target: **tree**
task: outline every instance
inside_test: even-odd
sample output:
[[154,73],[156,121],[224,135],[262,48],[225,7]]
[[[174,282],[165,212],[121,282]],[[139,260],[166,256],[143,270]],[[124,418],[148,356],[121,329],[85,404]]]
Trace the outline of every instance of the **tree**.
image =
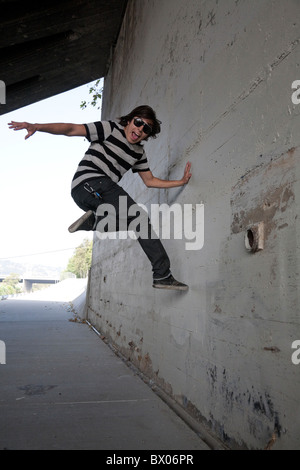
[[0,286],[0,295],[9,295],[17,293],[20,293],[22,290],[20,285],[19,284],[19,275],[14,273],[12,273],[6,277],[3,281]]
[[9,295],[15,294],[15,292],[12,286],[5,284],[4,281],[0,284],[0,293],[1,297],[3,294],[4,296]]
[[[97,105],[99,99],[100,101],[102,97],[103,87],[100,87],[100,85],[101,79],[98,79],[95,83],[94,85],[89,88],[89,94],[92,94],[92,101],[88,102],[84,101],[81,102],[80,107],[82,110],[86,109],[88,105],[90,105],[94,107]],[[100,109],[100,105],[96,108],[99,109]]]
[[93,242],[87,239],[86,239],[75,249],[75,253],[70,259],[67,266],[66,271],[71,272],[75,274],[77,278],[83,278],[87,277],[89,269],[91,265],[92,257],[92,248]]

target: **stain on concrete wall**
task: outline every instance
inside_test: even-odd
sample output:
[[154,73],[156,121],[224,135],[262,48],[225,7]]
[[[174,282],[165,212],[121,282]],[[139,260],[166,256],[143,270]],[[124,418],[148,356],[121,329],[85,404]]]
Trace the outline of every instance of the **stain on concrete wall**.
[[[299,159],[299,149],[292,148],[285,154],[275,159],[271,158],[269,163],[264,163],[255,168],[243,175],[237,185],[233,188],[231,204],[232,208],[232,233],[244,232],[252,224],[263,222],[264,228],[265,240],[268,247],[277,236],[278,231],[288,227],[289,224],[294,225],[297,219],[297,211],[292,211],[295,200],[294,187],[296,180],[295,169],[296,171],[296,163]],[[290,217],[286,214],[291,208]]]
[[[152,172],[160,178],[179,179],[188,160],[192,162],[193,177],[187,187],[168,190],[146,189],[138,175],[126,174],[121,183],[134,199],[150,207],[151,203],[205,204],[204,245],[201,250],[186,251],[184,240],[163,240],[172,262],[173,275],[191,286],[188,293],[157,291],[151,287],[152,276],[150,264],[134,240],[100,240],[95,236],[88,305],[88,318],[120,352],[231,448],[264,449],[270,441],[273,449],[300,448],[300,412],[298,402],[300,382],[300,367],[291,363],[292,341],[300,339],[299,310],[299,221],[300,176],[299,123],[300,106],[292,102],[292,83],[300,78],[299,5],[295,0],[225,0],[132,0],[129,4],[105,84],[103,119],[120,116],[140,104],[151,104],[162,121],[162,134],[145,145]],[[253,253],[245,249],[245,233],[249,227],[263,222],[264,249]]]

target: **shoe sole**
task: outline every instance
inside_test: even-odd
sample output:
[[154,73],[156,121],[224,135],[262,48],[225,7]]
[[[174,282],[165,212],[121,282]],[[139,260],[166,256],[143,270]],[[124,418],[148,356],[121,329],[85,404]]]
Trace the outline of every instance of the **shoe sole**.
[[153,285],[153,288],[161,289],[176,290],[185,291],[189,290],[189,287],[187,286],[169,286],[157,285]]
[[90,210],[87,212],[76,221],[72,224],[71,225],[68,229],[69,232],[72,233],[76,232],[80,227],[93,213],[94,212]]

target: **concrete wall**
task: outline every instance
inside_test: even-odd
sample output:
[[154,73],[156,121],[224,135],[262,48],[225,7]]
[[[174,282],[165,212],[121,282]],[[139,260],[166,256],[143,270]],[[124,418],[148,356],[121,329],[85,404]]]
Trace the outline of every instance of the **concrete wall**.
[[[88,318],[121,352],[231,448],[263,449],[274,435],[273,449],[300,448],[300,411],[299,404],[300,366],[292,363],[292,342],[300,339],[299,310],[299,267],[300,141],[299,124],[300,104],[292,102],[292,82],[300,78],[299,17],[299,0],[131,0],[129,4],[105,86],[102,119],[113,118],[129,111],[139,104],[151,104],[164,124],[159,139],[147,142],[146,148],[153,173],[158,177],[176,179],[181,178],[186,161],[191,161],[193,176],[188,186],[170,190],[146,189],[138,175],[127,174],[121,183],[136,200],[150,207],[150,203],[204,204],[204,247],[200,250],[186,251],[185,240],[165,240],[164,245],[171,257],[173,275],[191,286],[188,293],[162,291],[151,288],[152,275],[150,263],[134,240],[95,240],[88,303]],[[264,222],[264,250],[254,253],[246,251],[244,238],[248,225]]]

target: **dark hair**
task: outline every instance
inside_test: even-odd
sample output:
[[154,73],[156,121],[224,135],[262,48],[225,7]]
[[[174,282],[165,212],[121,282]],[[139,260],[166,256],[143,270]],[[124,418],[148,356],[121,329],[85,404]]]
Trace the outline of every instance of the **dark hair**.
[[152,122],[152,131],[150,135],[149,133],[149,137],[156,138],[157,134],[159,134],[161,130],[161,125],[160,127],[161,122],[156,118],[156,114],[152,108],[147,105],[143,105],[138,107],[134,109],[128,114],[119,118],[118,117],[119,122],[123,127],[127,126],[129,122],[131,122],[134,117],[138,117],[151,120]]

